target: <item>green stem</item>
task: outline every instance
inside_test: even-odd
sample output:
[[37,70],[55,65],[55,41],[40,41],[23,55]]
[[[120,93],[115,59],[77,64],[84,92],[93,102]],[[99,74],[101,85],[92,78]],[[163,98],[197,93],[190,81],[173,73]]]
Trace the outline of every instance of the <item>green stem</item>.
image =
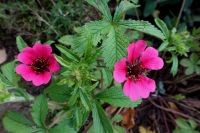
[[185,3],[185,0],[182,1],[181,9],[180,9],[178,17],[176,23],[175,27],[177,28],[177,27],[179,23],[180,19],[181,18],[184,7]]

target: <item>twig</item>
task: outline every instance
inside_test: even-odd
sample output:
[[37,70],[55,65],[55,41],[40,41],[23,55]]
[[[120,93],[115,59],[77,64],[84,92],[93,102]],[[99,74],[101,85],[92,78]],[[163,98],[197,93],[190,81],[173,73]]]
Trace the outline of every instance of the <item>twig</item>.
[[92,120],[85,128],[83,133],[87,133],[90,128],[92,125]]
[[153,121],[155,122],[155,126],[156,126],[157,133],[160,133],[159,124],[158,126],[157,120]]
[[[173,124],[174,125],[175,125],[174,118],[175,120],[174,116],[175,118],[174,114],[168,114],[169,118],[170,116],[171,121]],[[168,108],[170,108],[168,103],[166,102],[167,101],[162,98],[159,99],[162,99],[163,104]]]
[[104,62],[104,59],[102,58],[97,58],[96,61],[100,62]]
[[[164,119],[164,123],[167,130],[167,133],[170,133],[170,130],[167,122],[165,113],[162,111],[161,113]],[[160,100],[160,103],[163,107],[163,104]]]
[[166,119],[166,115],[162,112],[164,120],[165,125],[167,130],[167,133],[170,133],[170,130]]
[[48,24],[49,28],[51,28],[56,34],[57,36],[58,34],[58,33],[52,25],[41,16],[35,11],[31,8],[28,6],[27,6],[38,19],[39,21],[44,22],[47,26]]
[[[59,8],[58,10],[61,16],[62,15],[63,17],[63,13],[61,9]],[[55,5],[56,7],[56,2],[55,4],[54,0],[50,0],[54,7]]]
[[176,23],[175,27],[177,27],[179,23],[183,10],[185,4],[185,0],[183,0],[180,11],[179,12],[179,13]]
[[176,81],[167,81],[169,80],[163,82],[166,83],[171,84],[178,83],[179,83],[187,80],[194,77],[198,76],[200,74],[194,74],[186,77],[184,76],[175,80]]
[[36,0],[36,3],[43,9],[44,9],[40,1],[41,0]]
[[64,111],[60,111],[53,119],[53,121],[48,127],[49,129],[56,125],[58,123],[64,118],[65,114],[65,112]]
[[101,75],[100,83],[100,87],[102,91],[103,88],[104,78],[103,77],[103,73],[104,72],[100,71],[100,77]]
[[194,86],[187,88],[188,89],[182,88],[181,87],[180,92],[183,92],[185,94],[193,93],[200,90],[200,87],[198,85],[194,85]]
[[199,114],[200,114],[200,111],[199,111],[196,109],[192,107],[187,105],[188,104],[183,103],[185,104],[175,101],[177,100],[171,100],[174,102],[178,105],[193,111]]
[[98,65],[95,67],[100,68],[109,68],[106,66],[102,66]]
[[140,20],[139,14],[137,8],[135,8],[135,11],[137,19]]
[[176,83],[182,82],[191,78],[198,76],[198,74],[194,74],[186,77],[181,78],[183,79],[180,78],[176,80],[178,82]]
[[[181,116],[188,119],[192,117],[186,114],[180,113],[182,112],[177,112],[177,111],[166,108],[159,105],[158,105],[150,99],[149,101],[156,107],[165,111],[173,113]],[[193,118],[196,122],[200,123],[200,121],[198,119],[194,118]]]
[[116,113],[115,115],[119,114],[122,110],[124,108],[120,107]]

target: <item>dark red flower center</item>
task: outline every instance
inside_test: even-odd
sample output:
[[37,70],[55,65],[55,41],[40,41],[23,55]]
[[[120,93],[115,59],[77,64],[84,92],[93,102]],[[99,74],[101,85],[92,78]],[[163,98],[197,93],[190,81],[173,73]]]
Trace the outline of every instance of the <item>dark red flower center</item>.
[[38,72],[36,73],[41,73],[45,71],[48,71],[48,68],[49,64],[48,59],[42,58],[35,58],[37,59],[33,60],[32,64],[30,65],[33,71]]
[[127,77],[136,80],[134,79],[138,79],[140,75],[141,75],[146,72],[146,69],[141,66],[141,63],[138,62],[133,64],[131,63],[127,63]]

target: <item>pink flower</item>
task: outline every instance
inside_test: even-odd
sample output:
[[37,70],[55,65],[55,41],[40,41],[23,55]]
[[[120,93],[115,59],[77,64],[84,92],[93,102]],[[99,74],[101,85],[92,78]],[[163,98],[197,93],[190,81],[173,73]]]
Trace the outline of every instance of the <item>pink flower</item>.
[[47,84],[50,80],[51,78],[51,74],[58,71],[60,68],[60,67],[55,58],[53,54],[52,55],[52,50],[50,46],[48,45],[42,45],[41,43],[37,43],[31,48],[32,47],[28,47],[24,48],[22,52],[17,57],[20,62],[22,62],[22,64],[18,65],[16,68],[16,72],[20,75],[27,81],[32,81],[32,82],[35,86],[39,86],[43,84]]
[[128,58],[123,58],[115,63],[114,67],[114,71],[113,75],[115,80],[119,83],[126,81],[124,85],[123,90],[124,94],[129,97],[132,101],[136,101],[140,99],[141,98],[148,98],[150,94],[150,92],[154,92],[156,87],[155,81],[145,76],[145,73],[150,70],[158,70],[162,68],[164,64],[162,59],[158,56],[158,52],[155,48],[151,47],[147,47],[147,46],[144,40],[139,40],[135,43],[131,43],[128,47]]

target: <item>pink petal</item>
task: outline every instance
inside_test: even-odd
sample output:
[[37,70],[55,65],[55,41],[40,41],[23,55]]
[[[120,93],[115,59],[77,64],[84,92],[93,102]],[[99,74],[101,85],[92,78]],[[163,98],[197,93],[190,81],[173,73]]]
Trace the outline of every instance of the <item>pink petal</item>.
[[116,82],[117,81],[119,83],[120,83],[124,82],[127,78],[126,77],[126,58],[122,58],[122,59],[116,62],[114,66],[114,69],[113,76]]
[[163,58],[158,57],[158,52],[155,48],[151,47],[148,47],[143,53],[140,59],[141,63],[142,61],[142,66],[145,68],[152,70],[158,70],[162,68],[164,64],[163,60],[161,59]]
[[28,66],[24,64],[21,64],[16,67],[16,72],[20,75],[27,81],[31,81],[35,74],[33,70],[32,72],[32,69]]
[[52,49],[49,45],[45,44],[47,45],[43,45],[40,43],[36,43],[33,47],[34,50],[37,55],[37,57],[46,57],[50,56],[52,52]]
[[32,81],[35,86],[39,86],[43,84],[46,84],[50,81],[51,77],[51,76],[50,72],[46,72],[48,71],[45,72],[40,74],[36,74],[34,78],[33,77]]
[[145,76],[141,76],[140,79],[142,85],[144,85],[144,89],[148,92],[151,93],[149,92],[154,92],[156,88],[156,85],[154,80],[149,78]]
[[49,65],[50,63],[49,68],[50,72],[57,72],[60,68],[60,67],[53,54],[49,57]]
[[125,83],[123,89],[124,94],[129,97],[132,101],[136,101],[140,99],[141,98],[148,98],[150,94],[150,92],[154,92],[156,87],[155,82],[155,81],[149,78],[144,76],[140,76],[138,80],[136,80],[128,79]]
[[17,59],[21,62],[25,64],[31,64],[33,59],[34,59],[35,54],[33,49],[29,47],[25,48],[24,48],[22,52],[19,54],[18,55]]
[[145,49],[146,47],[147,46],[145,41],[143,40],[139,40],[135,43],[131,43],[128,47],[128,61],[134,63],[134,62],[142,53]]
[[129,97],[131,97],[129,98],[133,101],[136,101],[140,99],[141,87],[140,83],[139,85],[137,81],[134,81],[130,79],[128,79],[125,83],[123,89],[124,94]]
[[158,56],[158,52],[155,48],[151,47],[148,47],[144,52],[142,55],[142,56],[146,55],[147,56],[151,55],[152,56]]

